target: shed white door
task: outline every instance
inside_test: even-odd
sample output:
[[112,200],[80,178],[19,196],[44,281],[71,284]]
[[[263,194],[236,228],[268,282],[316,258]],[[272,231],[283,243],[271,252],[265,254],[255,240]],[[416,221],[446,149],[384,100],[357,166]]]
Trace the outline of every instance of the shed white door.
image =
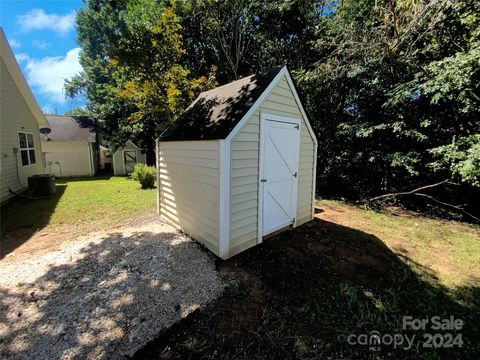
[[262,235],[266,235],[294,223],[296,211],[296,206],[299,148],[299,123],[293,119],[283,120],[276,116],[265,116],[262,121],[261,165],[263,169],[261,183],[261,191],[263,195],[262,226]]
[[135,150],[124,150],[124,159],[125,169],[125,173],[128,174],[132,173],[137,162],[137,151]]

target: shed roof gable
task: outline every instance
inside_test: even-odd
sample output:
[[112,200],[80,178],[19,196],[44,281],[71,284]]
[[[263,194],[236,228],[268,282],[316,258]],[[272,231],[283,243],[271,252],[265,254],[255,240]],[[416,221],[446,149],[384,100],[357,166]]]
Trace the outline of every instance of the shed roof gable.
[[279,66],[264,73],[252,75],[202,93],[198,97],[185,111],[178,120],[163,132],[159,139],[163,141],[206,140],[225,139],[243,118],[262,95],[273,81],[281,72],[284,67]]

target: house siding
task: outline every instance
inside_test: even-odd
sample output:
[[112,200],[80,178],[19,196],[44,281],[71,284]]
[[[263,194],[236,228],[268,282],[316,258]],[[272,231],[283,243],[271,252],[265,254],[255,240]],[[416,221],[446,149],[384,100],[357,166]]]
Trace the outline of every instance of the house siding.
[[89,150],[91,147],[90,143],[83,141],[50,141],[46,142],[42,142],[42,150],[45,154],[45,173],[51,173],[58,177],[91,176],[95,165],[94,166],[93,158],[94,154]]
[[191,236],[216,254],[219,255],[219,214],[220,192],[220,143],[217,139],[212,141],[188,141],[160,142],[157,158],[160,183],[158,184],[159,190],[159,212],[163,218]]
[[232,140],[230,150],[231,154],[230,195],[230,257],[256,244],[258,232],[258,192],[259,170],[260,120],[260,112],[301,119],[297,205],[297,226],[302,224],[312,219],[312,193],[314,170],[315,143],[308,130],[306,122],[301,113],[288,83],[284,76],[278,83],[239,132]]
[[[1,142],[1,186],[0,201],[3,202],[13,196],[8,189],[10,188],[15,191],[19,191],[27,186],[27,178],[32,175],[43,173],[43,158],[41,149],[38,123],[17,87],[2,58],[1,62],[0,85],[0,109],[1,132],[0,136]],[[19,148],[19,131],[29,132],[33,134],[36,157],[36,164],[26,166],[22,166],[20,152],[14,153],[13,148]],[[18,163],[18,180],[17,177],[17,165]]]

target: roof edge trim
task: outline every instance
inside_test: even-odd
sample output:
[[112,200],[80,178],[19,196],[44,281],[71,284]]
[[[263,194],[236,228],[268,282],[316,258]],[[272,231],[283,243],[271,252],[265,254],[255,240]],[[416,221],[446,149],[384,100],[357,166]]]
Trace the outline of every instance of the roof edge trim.
[[296,86],[291,76],[290,71],[289,72],[287,68],[286,77],[287,81],[296,101],[297,105],[306,121],[305,121],[307,125],[308,130],[316,146],[318,146],[318,142],[315,134],[311,126],[309,117],[307,115],[297,91]]
[[259,107],[260,105],[270,93],[277,84],[282,76],[286,74],[288,71],[286,66],[283,66],[281,69],[265,90],[263,92],[257,99],[255,102],[230,132],[228,136],[224,139],[230,143],[233,138],[240,130],[250,118],[253,114]]

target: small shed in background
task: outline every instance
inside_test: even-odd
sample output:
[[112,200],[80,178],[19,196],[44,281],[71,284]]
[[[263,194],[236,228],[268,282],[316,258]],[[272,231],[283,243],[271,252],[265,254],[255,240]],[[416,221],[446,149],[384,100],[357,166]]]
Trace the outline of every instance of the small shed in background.
[[128,140],[123,147],[114,152],[112,159],[114,175],[118,176],[127,175],[132,173],[136,164],[139,163],[146,163],[146,155],[144,150],[135,145],[132,141]]
[[158,212],[162,217],[200,242],[224,260],[263,241],[264,237],[282,229],[298,226],[313,219],[315,198],[315,178],[317,141],[290,75],[286,67],[277,67],[265,73],[250,76],[203,93],[191,104],[180,118],[159,137],[157,145]]
[[47,134],[41,134],[41,145],[45,158],[45,172],[53,174],[59,177],[84,176],[93,176],[97,173],[98,159],[98,147],[95,121],[88,117],[80,116],[46,115],[51,131]]

